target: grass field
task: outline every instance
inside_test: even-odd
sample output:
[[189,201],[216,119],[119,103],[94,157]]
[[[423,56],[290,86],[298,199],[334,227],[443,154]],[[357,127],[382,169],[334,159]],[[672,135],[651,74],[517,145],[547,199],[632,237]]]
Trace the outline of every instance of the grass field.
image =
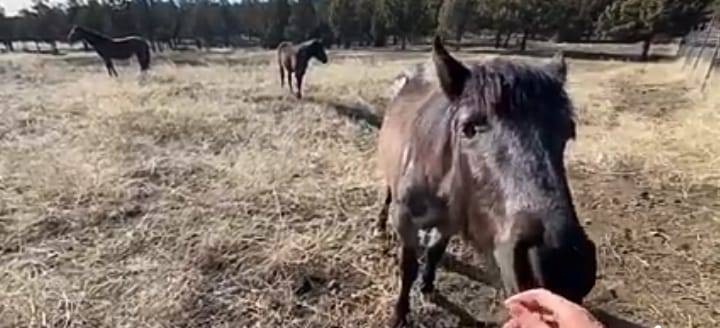
[[[109,79],[98,58],[81,54],[59,57],[5,54],[0,59],[0,327],[380,327],[387,323],[398,288],[395,259],[370,232],[379,207],[380,184],[374,160],[377,118],[387,102],[393,78],[408,64],[428,59],[425,53],[332,52],[330,65],[313,65],[308,76],[305,101],[297,101],[280,88],[271,52],[241,52],[230,54],[174,54],[157,60],[151,72],[141,81],[135,65],[119,67],[120,79]],[[600,279],[590,299],[591,307],[643,325],[670,327],[717,327],[720,323],[720,101],[717,85],[704,96],[698,92],[693,78],[681,73],[676,63],[650,64],[571,60],[568,88],[577,107],[578,135],[567,155],[571,185],[580,216],[599,247]],[[492,289],[455,272],[441,269],[437,287],[451,302],[478,318],[488,318],[493,298]],[[459,318],[443,307],[415,296],[413,318],[417,327],[455,327]],[[451,253],[475,267],[483,264],[458,242]]]

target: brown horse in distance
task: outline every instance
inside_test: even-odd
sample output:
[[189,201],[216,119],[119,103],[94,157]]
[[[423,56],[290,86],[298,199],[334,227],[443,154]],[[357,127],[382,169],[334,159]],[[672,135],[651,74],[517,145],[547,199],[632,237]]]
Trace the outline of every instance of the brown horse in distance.
[[291,94],[293,91],[293,85],[292,78],[294,73],[297,84],[297,89],[296,96],[302,99],[302,86],[303,78],[306,72],[308,64],[311,58],[315,58],[323,63],[327,63],[328,59],[322,42],[318,39],[313,39],[295,46],[289,42],[280,43],[278,47],[278,61],[280,73],[281,87],[284,87],[285,75],[287,70],[287,80]]
[[409,310],[409,292],[417,276],[420,247],[419,231],[429,231],[434,236],[425,250],[426,265],[422,273],[422,293],[434,291],[435,271],[451,236],[460,232],[477,251],[493,256],[506,292],[511,293],[542,286],[580,304],[593,287],[596,279],[596,262],[595,245],[587,236],[576,215],[564,168],[565,143],[576,135],[572,105],[564,89],[566,65],[562,56],[542,65],[532,65],[496,59],[468,67],[450,55],[437,37],[433,46],[433,67],[407,75],[386,112],[379,138],[379,166],[383,173],[387,195],[378,223],[383,231],[388,215],[401,240],[400,258],[401,286],[392,323],[395,327],[406,326]]
[[105,63],[109,76],[119,76],[113,65],[112,59],[127,59],[135,55],[140,65],[141,71],[145,71],[149,69],[151,58],[149,44],[145,39],[137,36],[131,36],[120,38],[111,38],[100,33],[80,26],[74,26],[68,34],[68,41],[72,43],[83,40],[92,46]]

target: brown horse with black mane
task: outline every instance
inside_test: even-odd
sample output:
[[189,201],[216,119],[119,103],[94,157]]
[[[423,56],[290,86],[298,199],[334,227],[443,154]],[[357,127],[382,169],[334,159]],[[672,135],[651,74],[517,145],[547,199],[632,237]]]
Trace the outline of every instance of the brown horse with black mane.
[[511,293],[542,286],[580,304],[593,287],[596,279],[596,262],[595,245],[586,234],[576,215],[565,172],[564,155],[566,144],[575,134],[572,105],[564,89],[566,65],[562,55],[543,65],[529,65],[502,59],[489,60],[469,67],[452,57],[437,37],[433,46],[433,66],[402,76],[402,84],[386,112],[379,138],[379,165],[383,172],[387,195],[378,223],[382,231],[389,216],[401,240],[400,256],[401,286],[392,324],[396,327],[406,326],[411,287],[418,274],[418,256],[422,245],[417,233],[428,230],[433,235],[425,251],[426,265],[422,274],[422,293],[434,291],[435,271],[451,236],[460,233],[479,251],[492,256],[505,290]]
[[302,99],[302,86],[303,78],[306,72],[308,63],[311,58],[315,58],[323,63],[327,63],[328,59],[322,42],[318,39],[312,39],[296,46],[289,42],[282,42],[278,47],[278,60],[281,82],[281,87],[284,87],[285,75],[286,70],[288,74],[287,79],[291,94],[293,91],[293,85],[292,78],[294,73],[296,78],[297,86],[296,96]]
[[68,42],[73,43],[82,40],[91,45],[104,61],[109,75],[112,76],[119,76],[113,65],[112,59],[127,59],[134,55],[136,56],[140,65],[141,71],[145,71],[149,68],[151,58],[149,44],[145,39],[137,36],[131,36],[120,38],[111,38],[93,30],[79,26],[73,26],[68,35]]

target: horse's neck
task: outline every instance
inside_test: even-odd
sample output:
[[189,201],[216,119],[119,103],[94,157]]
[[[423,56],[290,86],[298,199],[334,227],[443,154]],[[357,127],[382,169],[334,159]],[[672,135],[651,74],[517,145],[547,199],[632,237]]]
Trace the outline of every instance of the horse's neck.
[[106,40],[100,37],[90,33],[85,32],[82,34],[84,40],[93,46],[95,46],[102,43],[106,41]]
[[303,47],[302,47],[297,50],[297,55],[296,53],[297,59],[297,66],[303,70],[306,68],[309,62],[313,57],[318,57],[313,53],[311,52],[309,48]]

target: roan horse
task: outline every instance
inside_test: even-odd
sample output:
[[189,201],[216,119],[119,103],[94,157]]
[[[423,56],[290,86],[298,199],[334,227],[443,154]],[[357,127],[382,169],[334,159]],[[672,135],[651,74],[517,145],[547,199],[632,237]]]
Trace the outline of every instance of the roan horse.
[[286,70],[288,74],[287,79],[291,94],[293,91],[293,85],[292,78],[294,73],[296,78],[297,86],[296,96],[302,99],[302,86],[303,78],[306,72],[308,63],[311,58],[315,58],[323,63],[327,63],[328,59],[322,42],[318,39],[313,39],[295,46],[289,42],[283,42],[278,45],[278,60],[281,83],[281,87],[284,87],[285,75]]
[[421,246],[418,234],[421,230],[434,232],[435,237],[425,251],[426,264],[422,274],[422,293],[432,292],[436,269],[451,236],[460,232],[476,250],[492,257],[498,269],[505,292],[512,293],[536,287],[547,288],[579,304],[594,286],[596,277],[595,245],[587,236],[576,215],[564,168],[564,153],[567,141],[576,135],[571,103],[564,89],[566,66],[563,56],[557,56],[551,62],[533,66],[501,59],[495,59],[468,67],[454,58],[445,50],[440,39],[436,37],[433,47],[434,75],[431,69],[407,77],[391,102],[381,128],[379,140],[379,166],[383,173],[387,192],[377,227],[384,232],[388,215],[401,240],[400,256],[401,288],[392,323],[396,327],[406,326],[409,310],[409,293],[418,273],[418,258]]
[[83,40],[91,45],[104,61],[109,75],[112,76],[119,76],[113,65],[112,59],[127,59],[134,55],[136,56],[140,65],[141,71],[145,71],[149,69],[151,57],[148,42],[143,38],[136,36],[131,36],[120,38],[111,38],[100,33],[80,26],[73,26],[68,35],[68,41],[72,43]]

